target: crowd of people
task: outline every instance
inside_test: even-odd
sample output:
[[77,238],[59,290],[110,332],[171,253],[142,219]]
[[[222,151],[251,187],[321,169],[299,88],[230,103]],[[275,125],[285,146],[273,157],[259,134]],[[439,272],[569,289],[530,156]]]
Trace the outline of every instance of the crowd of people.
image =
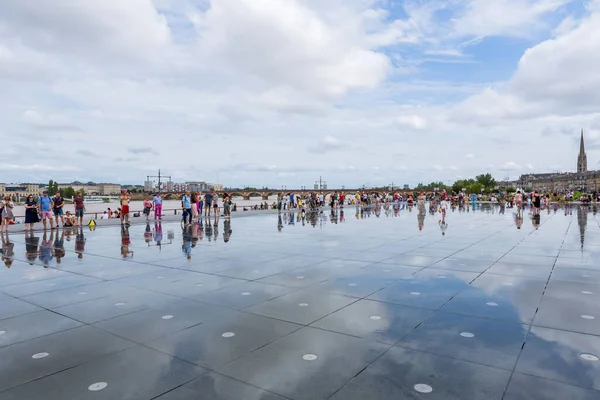
[[[331,193],[313,192],[303,196],[293,192],[279,193],[276,201],[269,205],[267,201],[251,206],[244,206],[242,211],[257,210],[277,210],[281,211],[297,209],[306,210],[319,210],[327,206],[334,209],[348,205],[377,206],[384,204],[406,203],[411,207],[414,203],[420,211],[428,201],[430,208],[438,209],[444,215],[450,204],[459,206],[469,202],[488,201],[492,203],[504,203],[508,208],[516,207],[520,209],[524,203],[531,205],[535,213],[551,202],[574,200],[574,195],[571,191],[559,197],[554,193],[527,192],[519,190],[515,193],[500,192],[485,194],[455,192],[449,193],[444,190],[431,192],[409,192],[379,193],[365,190],[349,194],[337,190]],[[52,197],[45,191],[37,198],[29,194],[23,205],[25,211],[24,222],[26,231],[31,231],[36,223],[42,222],[44,230],[48,228],[78,226],[82,225],[86,210],[84,197],[78,192],[73,200],[72,210],[65,210],[65,201],[58,192]],[[199,220],[202,215],[217,219],[221,215],[229,219],[232,211],[237,211],[237,205],[232,202],[231,196],[226,193],[219,194],[213,190],[205,193],[187,191],[181,198],[182,222],[187,225]],[[131,195],[124,189],[120,197],[120,205],[115,211],[109,208],[100,215],[100,219],[118,218],[122,224],[129,224]],[[148,222],[153,216],[154,220],[163,220],[163,199],[161,193],[157,192],[152,196],[144,198],[142,214]],[[0,231],[7,231],[9,226],[15,222],[14,201],[7,195],[0,203]],[[590,195],[584,194],[577,199],[583,203],[600,200],[600,193],[596,192]],[[135,212],[134,216],[140,216],[140,212]]]
[[[23,205],[25,210],[24,222],[25,226],[25,231],[32,231],[35,223],[42,222],[44,230],[50,227],[51,230],[59,227],[59,220],[63,227],[70,227],[82,225],[85,211],[85,202],[81,193],[77,193],[76,197],[73,200],[73,214],[70,210],[64,211],[65,201],[58,191],[54,196],[49,196],[47,191],[43,191],[42,196],[36,198],[32,195],[27,196]],[[14,223],[14,207],[15,205],[10,196],[6,196],[0,204],[0,214],[1,218],[0,231],[8,232],[8,226]]]

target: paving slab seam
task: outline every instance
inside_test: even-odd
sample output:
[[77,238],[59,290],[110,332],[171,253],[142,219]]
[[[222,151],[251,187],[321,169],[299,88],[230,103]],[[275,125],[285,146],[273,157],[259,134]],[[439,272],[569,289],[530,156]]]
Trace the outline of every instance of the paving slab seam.
[[[532,319],[532,325],[530,325],[526,335],[525,336],[523,344],[520,350],[513,368],[507,383],[503,394],[501,400],[504,400],[510,384],[513,378],[517,366],[524,349],[527,344],[527,341],[533,327],[533,323],[537,314],[539,310],[539,307],[543,300],[544,295],[548,286],[549,281],[558,259],[558,255],[557,255],[543,290],[539,301],[533,316]],[[566,236],[571,225],[573,221],[570,221],[568,225],[566,230],[565,235]],[[564,236],[559,249],[563,247],[564,241]],[[534,233],[532,232],[527,237]]]

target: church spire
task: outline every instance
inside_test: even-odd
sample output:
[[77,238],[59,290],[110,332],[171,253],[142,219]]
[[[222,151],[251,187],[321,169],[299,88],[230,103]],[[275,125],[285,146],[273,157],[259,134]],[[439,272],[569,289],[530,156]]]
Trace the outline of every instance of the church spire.
[[577,169],[578,173],[583,173],[587,172],[587,157],[585,151],[583,132],[583,128],[581,131],[580,145],[580,149],[578,157]]

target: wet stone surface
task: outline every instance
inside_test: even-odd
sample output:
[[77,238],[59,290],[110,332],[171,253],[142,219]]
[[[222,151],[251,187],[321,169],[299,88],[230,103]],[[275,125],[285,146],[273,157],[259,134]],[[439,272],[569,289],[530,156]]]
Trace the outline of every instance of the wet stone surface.
[[2,235],[3,265],[0,272],[0,398],[4,400],[125,399],[130,400],[351,399],[515,400],[600,399],[600,219],[594,206],[542,210],[541,224],[534,226],[526,209],[522,229],[516,229],[514,210],[487,205],[466,208],[449,210],[443,231],[440,214],[419,215],[416,208],[368,210],[349,207],[320,215],[287,212],[221,220],[183,227],[177,223],[138,223],[125,227],[88,228]]

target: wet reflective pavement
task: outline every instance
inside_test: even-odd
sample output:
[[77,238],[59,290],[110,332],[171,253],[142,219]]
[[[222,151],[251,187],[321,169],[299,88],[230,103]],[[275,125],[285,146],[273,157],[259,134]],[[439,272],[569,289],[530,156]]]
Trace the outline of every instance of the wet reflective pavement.
[[525,210],[522,221],[515,219],[514,210],[479,204],[476,210],[451,210],[444,222],[438,213],[419,215],[416,209],[364,211],[349,207],[335,213],[300,215],[290,212],[214,221],[205,220],[184,229],[178,223],[135,224],[128,228],[73,229],[2,236],[2,262],[9,268],[0,268],[0,396],[1,400],[130,399],[150,400],[369,399],[499,400],[600,399],[600,219],[594,206],[543,210],[539,222]]

